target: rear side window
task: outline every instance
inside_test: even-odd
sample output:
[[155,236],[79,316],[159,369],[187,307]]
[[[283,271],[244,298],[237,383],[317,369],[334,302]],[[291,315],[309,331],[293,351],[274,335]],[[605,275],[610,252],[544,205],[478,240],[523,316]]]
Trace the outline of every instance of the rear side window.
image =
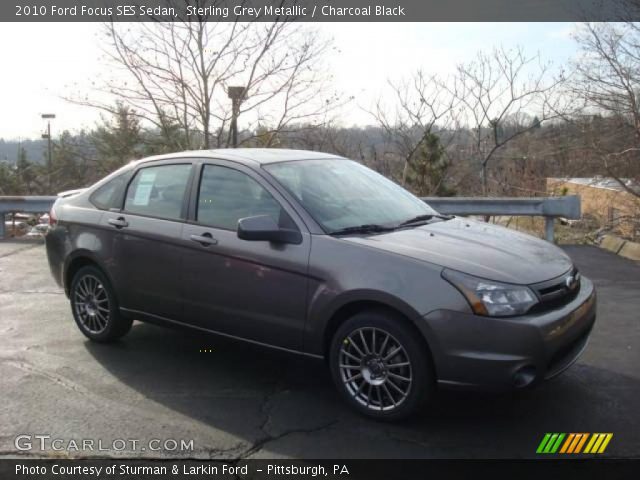
[[100,209],[107,210],[113,208],[120,208],[121,193],[125,187],[128,176],[127,174],[122,174],[112,179],[94,191],[90,198],[91,203]]
[[166,165],[143,168],[138,171],[129,186],[125,200],[125,212],[174,220],[180,219],[182,210],[183,202],[191,169],[191,164],[178,164],[176,165]]

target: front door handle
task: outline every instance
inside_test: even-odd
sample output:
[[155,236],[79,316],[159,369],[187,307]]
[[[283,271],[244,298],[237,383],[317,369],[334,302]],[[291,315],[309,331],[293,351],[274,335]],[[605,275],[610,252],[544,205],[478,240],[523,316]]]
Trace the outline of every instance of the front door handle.
[[200,243],[202,246],[207,247],[212,245],[216,245],[218,242],[218,240],[212,237],[211,233],[206,232],[201,235],[190,235],[190,239],[195,242]]
[[108,218],[108,223],[113,226],[119,229],[130,226],[129,225],[129,224],[124,217],[119,217],[114,219],[113,218],[109,219]]

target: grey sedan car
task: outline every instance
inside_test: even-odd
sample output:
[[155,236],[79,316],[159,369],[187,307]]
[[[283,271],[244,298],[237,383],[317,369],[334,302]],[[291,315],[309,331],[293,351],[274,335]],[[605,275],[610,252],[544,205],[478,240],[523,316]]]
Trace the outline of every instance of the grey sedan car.
[[57,200],[50,213],[51,228],[45,240],[52,274],[69,296],[73,316],[81,332],[95,342],[111,342],[127,333],[134,319],[170,326],[182,326],[326,360],[339,393],[357,410],[374,418],[397,419],[417,411],[434,394],[436,385],[490,389],[520,389],[556,375],[572,364],[584,349],[595,320],[596,300],[593,283],[579,273],[566,253],[543,240],[494,225],[440,214],[393,182],[354,161],[327,154],[305,151],[266,149],[237,149],[187,152],[149,158],[131,163],[89,188]]

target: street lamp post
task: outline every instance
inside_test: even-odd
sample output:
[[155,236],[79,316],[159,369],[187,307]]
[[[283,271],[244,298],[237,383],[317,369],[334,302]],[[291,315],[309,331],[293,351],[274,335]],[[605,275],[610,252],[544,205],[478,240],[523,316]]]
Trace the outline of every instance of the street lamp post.
[[230,86],[227,90],[228,96],[232,101],[232,110],[231,125],[230,125],[232,136],[232,144],[233,148],[237,148],[237,142],[238,138],[237,129],[237,119],[239,112],[240,105],[243,100],[247,98],[246,93],[246,88],[242,86],[236,86],[232,87]]
[[52,150],[51,127],[51,120],[56,118],[55,114],[42,114],[41,118],[47,120],[47,129],[46,133],[42,134],[42,139],[46,138],[48,143],[48,147],[47,152],[48,152],[47,159],[47,181],[48,185],[49,193],[51,193],[51,180],[52,158]]

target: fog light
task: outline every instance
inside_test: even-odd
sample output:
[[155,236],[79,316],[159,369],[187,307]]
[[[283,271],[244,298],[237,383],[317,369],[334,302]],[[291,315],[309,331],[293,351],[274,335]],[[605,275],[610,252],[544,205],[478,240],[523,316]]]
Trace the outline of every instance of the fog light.
[[521,368],[514,374],[513,379],[513,383],[516,388],[523,388],[531,384],[535,380],[536,374],[536,370],[535,366],[529,365]]

